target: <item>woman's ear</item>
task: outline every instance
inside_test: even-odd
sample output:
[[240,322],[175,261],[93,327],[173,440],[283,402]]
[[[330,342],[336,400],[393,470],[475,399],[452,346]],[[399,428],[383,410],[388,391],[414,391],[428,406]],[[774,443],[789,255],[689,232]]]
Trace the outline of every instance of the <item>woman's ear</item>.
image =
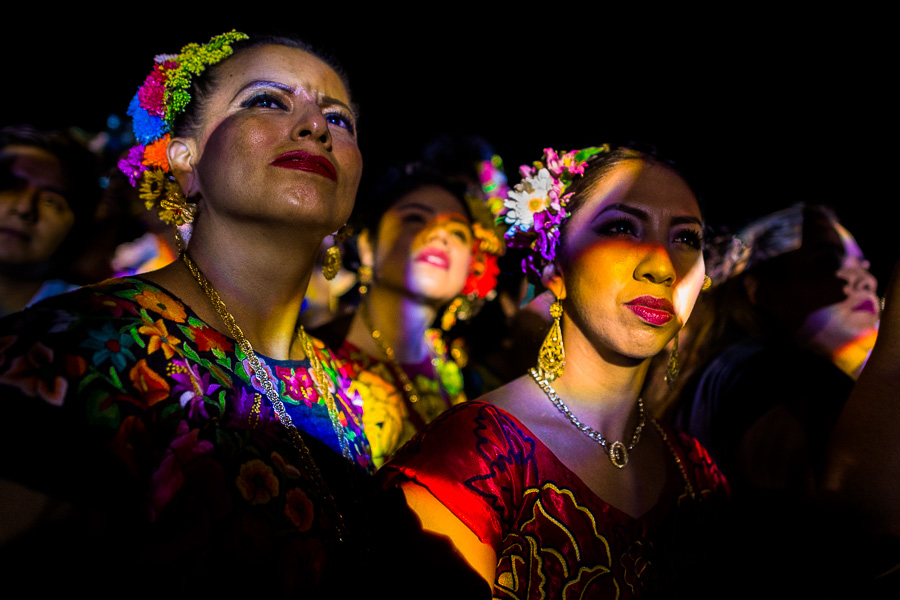
[[542,272],[541,281],[545,288],[553,292],[558,299],[563,300],[566,296],[566,292],[563,275],[557,264],[554,262],[546,266]]
[[196,152],[196,145],[193,139],[177,137],[171,139],[167,147],[167,157],[172,174],[181,187],[185,197],[190,198],[199,194],[199,185],[197,173],[194,167]]

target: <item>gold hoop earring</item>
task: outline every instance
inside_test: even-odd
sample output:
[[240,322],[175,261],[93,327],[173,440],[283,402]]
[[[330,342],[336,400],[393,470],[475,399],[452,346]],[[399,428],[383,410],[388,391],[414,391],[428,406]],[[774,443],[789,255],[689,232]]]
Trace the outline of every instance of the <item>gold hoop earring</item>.
[[350,231],[346,225],[342,225],[340,229],[332,235],[333,245],[327,249],[325,255],[322,266],[322,272],[327,281],[333,280],[342,268],[342,254],[339,244],[349,235]]
[[664,379],[670,389],[672,388],[677,380],[679,372],[678,361],[678,336],[677,333],[674,339],[672,351],[668,362]]
[[358,288],[360,295],[365,295],[369,290],[369,286],[372,284],[373,272],[372,268],[366,265],[361,265],[358,269],[357,276],[359,287]]
[[701,291],[706,291],[710,289],[712,285],[712,281],[709,275],[705,275],[701,289]]
[[565,363],[565,353],[560,324],[560,319],[564,311],[558,297],[549,309],[554,321],[540,348],[538,360],[538,370],[543,379],[552,382],[562,374]]

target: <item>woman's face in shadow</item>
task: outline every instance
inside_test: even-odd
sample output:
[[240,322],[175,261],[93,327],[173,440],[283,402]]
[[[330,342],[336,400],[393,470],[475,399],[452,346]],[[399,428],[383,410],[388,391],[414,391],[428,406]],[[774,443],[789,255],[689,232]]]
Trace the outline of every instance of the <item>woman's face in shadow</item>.
[[807,215],[804,221],[802,247],[779,258],[779,276],[769,283],[760,285],[761,299],[796,335],[801,342],[837,352],[844,346],[872,333],[877,329],[879,317],[879,300],[876,294],[877,281],[869,271],[869,265],[855,239],[843,226],[824,215]]

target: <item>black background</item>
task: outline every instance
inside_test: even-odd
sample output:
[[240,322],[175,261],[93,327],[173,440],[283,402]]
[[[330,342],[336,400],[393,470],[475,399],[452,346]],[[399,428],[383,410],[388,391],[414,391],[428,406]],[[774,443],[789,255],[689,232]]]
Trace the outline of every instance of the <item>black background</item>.
[[686,165],[699,181],[709,223],[736,227],[753,217],[799,201],[829,204],[857,237],[882,284],[893,265],[900,239],[895,230],[898,197],[892,181],[896,163],[897,55],[884,13],[765,10],[761,6],[735,5],[712,12],[659,11],[646,3],[626,10],[609,6],[544,3],[529,12],[522,4],[503,9],[458,4],[359,12],[343,4],[314,9],[296,4],[245,3],[238,9],[197,9],[175,4],[124,3],[59,12],[44,6],[5,12],[0,50],[3,66],[0,124],[29,123],[102,131],[111,113],[121,115],[159,53],[176,53],[189,42],[203,42],[224,31],[293,33],[334,53],[346,68],[361,115],[359,133],[367,178],[399,159],[412,157],[431,136],[449,131],[479,134],[495,145],[514,183],[518,164],[538,159],[544,146],[568,150],[611,140],[636,139],[654,143]]

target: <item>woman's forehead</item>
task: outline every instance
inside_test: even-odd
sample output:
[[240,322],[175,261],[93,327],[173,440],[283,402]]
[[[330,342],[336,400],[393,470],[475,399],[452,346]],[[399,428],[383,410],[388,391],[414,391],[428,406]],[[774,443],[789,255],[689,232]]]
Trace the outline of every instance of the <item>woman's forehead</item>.
[[242,88],[255,82],[271,82],[289,89],[296,94],[311,95],[317,99],[323,96],[331,97],[347,105],[351,102],[343,81],[334,69],[321,59],[303,49],[277,45],[266,45],[245,50],[222,64],[217,74],[219,86],[233,93]]
[[462,201],[449,191],[438,185],[424,185],[405,194],[393,204],[392,209],[397,210],[419,210],[435,214],[452,213],[464,215],[465,209]]
[[674,217],[691,217],[698,221],[702,220],[699,205],[693,191],[679,174],[670,168],[652,161],[637,159],[621,161],[614,166],[592,187],[588,203],[593,205],[589,212],[594,215],[613,207],[631,207],[645,213],[652,214],[661,212],[670,214]]

